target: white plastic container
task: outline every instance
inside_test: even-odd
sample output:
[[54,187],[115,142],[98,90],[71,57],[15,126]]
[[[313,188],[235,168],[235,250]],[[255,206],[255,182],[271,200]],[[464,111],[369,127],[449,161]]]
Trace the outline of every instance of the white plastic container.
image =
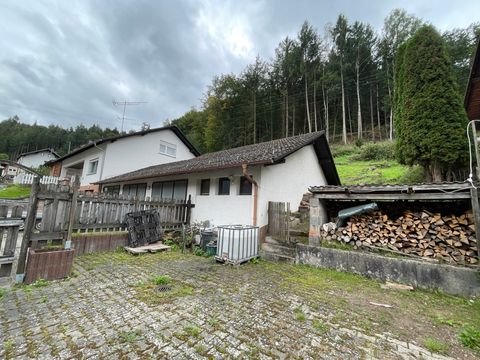
[[226,263],[235,264],[239,264],[259,256],[259,249],[258,232],[259,230],[257,226],[239,225],[230,225],[226,226],[218,226],[218,236],[217,251],[215,259]]

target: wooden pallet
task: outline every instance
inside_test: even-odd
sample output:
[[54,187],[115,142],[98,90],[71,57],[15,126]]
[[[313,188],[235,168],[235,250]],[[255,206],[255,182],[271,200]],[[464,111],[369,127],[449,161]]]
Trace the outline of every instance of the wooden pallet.
[[155,253],[161,251],[170,251],[171,247],[158,242],[140,247],[133,248],[127,246],[123,248],[129,253],[134,254],[146,253],[148,252]]

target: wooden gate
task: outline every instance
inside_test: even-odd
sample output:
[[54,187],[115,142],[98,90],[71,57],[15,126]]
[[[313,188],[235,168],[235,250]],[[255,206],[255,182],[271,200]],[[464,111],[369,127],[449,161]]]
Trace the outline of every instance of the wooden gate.
[[268,234],[276,240],[289,243],[289,232],[290,204],[282,202],[269,202],[268,211]]

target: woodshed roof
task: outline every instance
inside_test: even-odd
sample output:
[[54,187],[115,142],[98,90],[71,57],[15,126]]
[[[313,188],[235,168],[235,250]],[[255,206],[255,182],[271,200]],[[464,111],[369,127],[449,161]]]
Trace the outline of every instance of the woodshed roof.
[[286,157],[308,145],[313,145],[320,165],[329,184],[339,185],[340,181],[333,160],[324,132],[322,131],[255,144],[235,148],[206,154],[200,156],[196,158],[148,167],[97,182],[101,184],[115,183],[141,179],[201,172],[240,167],[244,164],[251,165],[271,165],[283,162]]

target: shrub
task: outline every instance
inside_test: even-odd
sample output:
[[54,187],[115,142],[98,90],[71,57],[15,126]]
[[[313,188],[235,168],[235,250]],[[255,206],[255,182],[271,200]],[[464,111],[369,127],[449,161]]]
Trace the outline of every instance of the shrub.
[[382,142],[378,143],[369,143],[362,146],[358,154],[354,156],[352,156],[352,160],[362,161],[383,160],[395,160],[395,144],[392,142]]
[[480,330],[471,326],[467,326],[469,327],[466,327],[460,332],[459,337],[460,342],[465,346],[471,349],[478,350],[480,350]]

